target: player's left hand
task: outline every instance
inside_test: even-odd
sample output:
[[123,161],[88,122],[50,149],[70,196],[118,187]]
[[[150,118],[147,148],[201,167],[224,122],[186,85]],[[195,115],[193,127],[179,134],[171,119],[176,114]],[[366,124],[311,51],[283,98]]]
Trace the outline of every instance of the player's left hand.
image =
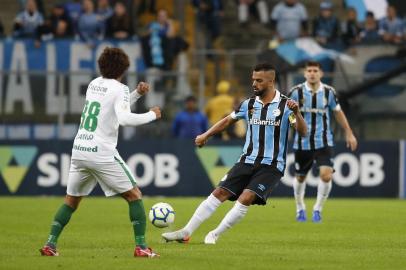
[[297,102],[291,99],[288,99],[287,104],[288,108],[292,110],[295,114],[297,114],[299,110],[299,107]]
[[350,132],[346,134],[346,144],[347,148],[349,148],[352,150],[350,151],[355,151],[357,147],[357,140],[355,136],[354,136],[352,132]]
[[141,95],[145,95],[149,90],[149,84],[144,82],[140,82],[137,86],[136,91]]

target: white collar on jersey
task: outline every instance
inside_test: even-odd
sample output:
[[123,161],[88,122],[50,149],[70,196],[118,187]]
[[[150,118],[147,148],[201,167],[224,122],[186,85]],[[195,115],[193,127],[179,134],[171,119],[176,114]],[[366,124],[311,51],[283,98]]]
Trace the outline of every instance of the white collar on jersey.
[[[312,92],[312,90],[307,81],[304,83],[306,91],[308,91]],[[316,92],[322,91],[324,89],[324,85],[321,81],[319,87]]]
[[[273,99],[270,103],[272,103],[279,102],[280,100],[281,95],[279,91],[276,89],[275,88],[276,93],[274,98]],[[264,103],[260,100],[259,96],[256,96],[256,101],[257,101],[263,104]]]

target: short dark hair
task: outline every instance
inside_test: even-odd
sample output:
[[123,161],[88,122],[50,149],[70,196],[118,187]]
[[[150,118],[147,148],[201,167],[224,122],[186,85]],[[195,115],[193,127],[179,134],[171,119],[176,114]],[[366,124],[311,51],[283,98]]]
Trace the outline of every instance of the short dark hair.
[[307,61],[305,65],[305,68],[310,67],[319,67],[317,68],[321,69],[321,66],[319,62],[315,61]]
[[185,102],[197,102],[196,96],[195,98],[193,95],[191,95],[185,98]]
[[265,72],[270,72],[270,73],[272,77],[272,81],[276,81],[277,79],[276,73],[275,69],[273,65],[267,62],[263,62],[265,63],[260,63],[255,65],[253,70],[256,72],[264,71]]
[[260,63],[255,65],[253,70],[257,72],[260,71],[275,71],[275,69],[273,65],[269,63],[265,62],[264,63]]
[[371,11],[367,11],[366,13],[366,17],[368,17],[375,18],[374,13]]
[[347,11],[353,11],[357,13],[357,10],[353,7],[351,6],[347,8]]
[[128,56],[122,49],[118,48],[106,47],[103,51],[98,60],[98,63],[101,75],[105,78],[112,79],[116,79],[123,75],[129,66],[129,60]]

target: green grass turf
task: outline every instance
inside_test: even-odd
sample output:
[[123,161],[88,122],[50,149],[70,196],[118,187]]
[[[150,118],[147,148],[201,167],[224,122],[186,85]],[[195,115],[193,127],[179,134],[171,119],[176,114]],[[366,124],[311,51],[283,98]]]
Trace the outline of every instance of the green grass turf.
[[[204,245],[203,240],[206,233],[216,226],[232,204],[228,202],[221,206],[215,214],[195,232],[189,244],[163,243],[159,235],[166,230],[156,228],[148,223],[147,240],[152,247],[161,254],[161,259],[154,260],[133,258],[133,237],[128,215],[127,205],[121,198],[87,198],[83,200],[80,208],[74,215],[59,240],[60,257],[40,257],[38,250],[46,240],[53,215],[62,202],[62,198],[34,197],[0,197],[0,269],[68,269],[72,270],[87,269],[185,269],[189,270],[233,269],[358,269],[406,269],[406,201],[377,199],[369,200],[331,199],[326,204],[322,224],[314,224],[310,222],[300,224],[294,221],[294,199],[271,199],[266,207],[258,206],[251,207],[245,219],[221,237],[217,245]],[[176,210],[175,229],[183,226],[203,198],[145,198],[145,206],[148,210],[152,204],[161,201],[169,202]],[[310,210],[314,200],[308,199],[307,204]]]

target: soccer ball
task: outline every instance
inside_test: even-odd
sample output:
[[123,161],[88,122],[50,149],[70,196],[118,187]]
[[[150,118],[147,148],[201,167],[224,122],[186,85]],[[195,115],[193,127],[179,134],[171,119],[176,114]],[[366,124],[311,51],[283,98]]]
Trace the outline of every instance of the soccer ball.
[[174,210],[171,205],[167,204],[169,203],[159,202],[161,203],[157,203],[152,206],[149,212],[149,218],[152,224],[158,228],[162,228],[167,227],[173,223],[175,218],[175,214]]

